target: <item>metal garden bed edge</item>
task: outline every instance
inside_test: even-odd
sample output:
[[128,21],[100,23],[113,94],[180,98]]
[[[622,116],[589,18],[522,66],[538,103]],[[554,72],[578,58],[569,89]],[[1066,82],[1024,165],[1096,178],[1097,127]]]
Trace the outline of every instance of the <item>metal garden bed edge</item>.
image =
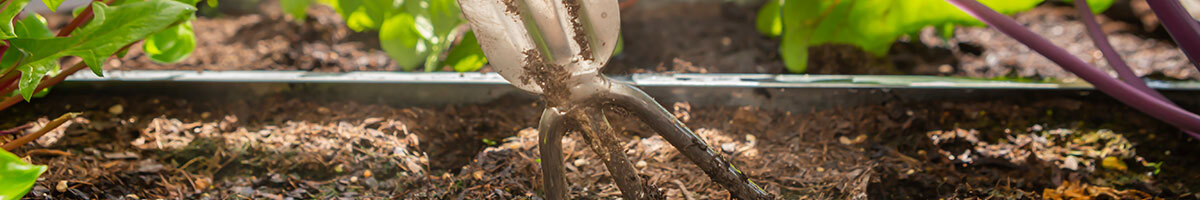
[[[638,86],[652,86],[667,87],[676,86],[699,87],[744,87],[767,88],[888,88],[999,89],[1092,89],[1091,85],[1081,81],[1059,82],[1026,82],[934,76],[896,75],[821,75],[799,74],[633,74],[614,77],[620,80],[631,82]],[[106,71],[103,78],[90,73],[78,73],[69,77],[66,81],[73,82],[253,82],[278,83],[376,83],[437,84],[474,84],[503,85],[508,83],[496,73],[469,72],[465,73],[451,72],[348,72],[342,73],[291,71],[182,71],[133,70],[129,71]],[[1152,80],[1147,82],[1153,88],[1167,90],[1200,90],[1200,81],[1164,81]]]

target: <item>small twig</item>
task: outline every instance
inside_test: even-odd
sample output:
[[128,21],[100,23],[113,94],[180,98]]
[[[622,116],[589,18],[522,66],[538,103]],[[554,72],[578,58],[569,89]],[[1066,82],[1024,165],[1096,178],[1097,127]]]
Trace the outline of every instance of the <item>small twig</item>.
[[72,153],[60,150],[48,149],[33,149],[35,150],[30,150],[26,152],[27,155],[36,156],[73,156],[73,154]]
[[39,130],[37,132],[20,137],[3,145],[3,149],[8,151],[12,151],[19,147],[36,139],[57,128],[66,121],[79,115],[81,113],[66,113],[47,124]]
[[677,180],[672,180],[672,182],[679,186],[680,190],[681,188],[681,192],[687,200],[695,200],[695,199],[694,195],[690,192],[682,182],[676,179]]
[[0,135],[4,135],[16,133],[23,130],[28,128],[32,126],[34,124],[30,123],[26,123],[26,124],[19,126],[15,127],[0,131]]

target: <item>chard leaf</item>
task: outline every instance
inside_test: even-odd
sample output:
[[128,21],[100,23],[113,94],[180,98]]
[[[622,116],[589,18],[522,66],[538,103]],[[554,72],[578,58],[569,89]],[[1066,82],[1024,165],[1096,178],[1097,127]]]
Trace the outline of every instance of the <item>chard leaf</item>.
[[0,200],[12,200],[19,199],[26,195],[41,174],[47,170],[47,166],[43,165],[33,165],[25,162],[15,155],[7,151],[0,150]]
[[779,36],[782,32],[783,27],[780,15],[780,0],[768,0],[760,9],[756,19],[756,27],[760,33],[768,36],[775,37]]
[[43,0],[43,3],[53,12],[57,12],[57,7],[61,4],[67,0]]
[[487,61],[479,44],[472,32],[466,32],[461,42],[452,49],[447,56],[444,62],[452,67],[455,71],[462,72],[478,71]]
[[15,17],[24,9],[29,2],[29,0],[7,0],[3,5],[3,9],[0,13],[0,22],[5,22],[0,24],[0,39],[8,39],[17,37],[16,33],[14,32],[14,28],[13,24],[7,22],[12,22]]
[[[1088,4],[1090,8],[1093,13],[1101,13],[1107,10],[1114,2],[1114,0],[1087,0]],[[1064,0],[1064,2],[1068,3],[1072,3],[1075,1],[1071,0]]]
[[281,0],[280,3],[281,9],[286,13],[292,16],[296,22],[303,22],[307,18],[306,11],[310,4],[310,0]]
[[189,19],[196,9],[191,5],[169,0],[149,0],[138,2],[133,2],[117,6],[107,6],[97,1],[92,4],[95,16],[89,24],[79,29],[69,37],[35,38],[15,38],[9,40],[12,48],[26,54],[16,66],[23,74],[19,83],[20,93],[28,99],[44,75],[57,72],[59,58],[66,56],[77,56],[82,58],[83,62],[89,66],[95,74],[101,75],[102,66],[106,59],[114,54],[124,46],[139,40]]
[[189,57],[196,47],[196,41],[192,24],[190,21],[172,27],[150,36],[145,39],[143,49],[153,61],[161,63],[172,63],[180,61]]
[[45,18],[40,15],[34,14],[35,15],[28,16],[21,20],[17,22],[14,27],[14,31],[17,37],[26,38],[47,38],[54,37],[54,35],[48,27]]
[[18,82],[18,94],[22,96],[26,101],[30,100],[35,92],[35,90],[42,80],[44,76],[52,76],[56,74],[59,68],[58,60],[43,60],[27,64],[25,63],[20,64],[26,67],[18,67],[17,70],[21,72],[21,76]]
[[412,16],[406,13],[401,13],[393,16],[384,22],[380,30],[379,36],[382,47],[389,56],[393,60],[405,70],[409,71],[416,69],[429,52],[428,44],[420,35],[416,29],[416,23]]
[[[926,26],[951,27],[956,25],[981,26],[985,24],[942,0],[784,0],[781,11],[783,35],[780,50],[787,68],[792,72],[801,73],[806,71],[808,47],[826,44],[851,44],[877,56],[885,55],[893,42],[903,35],[916,33]],[[1042,2],[1042,0],[981,0],[982,3],[1001,13],[1009,14],[1030,9]],[[759,15],[773,15],[767,10]],[[763,21],[764,16],[760,16],[760,25]]]

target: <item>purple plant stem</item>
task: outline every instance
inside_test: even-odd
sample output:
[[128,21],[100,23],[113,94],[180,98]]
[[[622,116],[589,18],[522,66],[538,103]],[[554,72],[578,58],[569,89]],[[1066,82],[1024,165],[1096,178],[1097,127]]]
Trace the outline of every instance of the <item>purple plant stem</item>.
[[1118,76],[1122,81],[1143,91],[1163,101],[1170,102],[1165,96],[1150,88],[1133,72],[1129,66],[1116,51],[1110,43],[1106,35],[1102,30],[1090,8],[1086,0],[1075,0],[1074,3],[1078,12],[1088,31],[1089,38],[1090,36],[1094,44],[1102,53],[1104,57],[1111,67],[1117,72]]
[[946,0],[950,3],[958,7],[969,14],[1019,41],[1059,65],[1094,85],[1097,89],[1122,102],[1140,111],[1165,122],[1180,128],[1193,137],[1200,138],[1200,134],[1194,132],[1200,132],[1200,117],[1170,103],[1158,99],[1132,86],[1126,84],[1093,67],[1031,31],[1009,18],[989,8],[974,0]]
[[1196,23],[1194,20],[1183,7],[1178,0],[1147,0],[1148,4],[1167,31],[1181,49],[1197,69],[1200,69],[1200,39],[1200,24]]

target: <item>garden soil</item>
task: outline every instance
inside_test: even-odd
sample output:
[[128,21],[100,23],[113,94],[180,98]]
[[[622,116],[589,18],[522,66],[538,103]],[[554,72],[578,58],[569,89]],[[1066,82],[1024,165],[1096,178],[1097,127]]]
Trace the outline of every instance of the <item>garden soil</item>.
[[[136,47],[126,58],[110,62],[107,68],[117,70],[292,70],[331,72],[362,71],[402,71],[379,47],[377,33],[372,31],[356,32],[349,30],[331,7],[311,6],[307,19],[297,20],[281,13],[275,0],[239,6],[259,9],[239,10],[231,8],[203,12],[194,24],[199,45],[191,57],[175,64],[155,64]],[[755,1],[735,1],[740,3],[720,3],[685,1],[638,1],[622,10],[623,53],[615,56],[605,71],[611,74],[646,72],[675,73],[787,73],[777,49],[780,40],[758,34],[754,22],[759,3]],[[986,78],[1009,78],[1074,80],[1075,76],[1017,42],[993,29],[982,27],[957,28],[954,38],[942,38],[929,28],[917,35],[901,38],[885,57],[876,57],[849,45],[827,45],[812,47],[808,72],[819,74],[898,74],[947,75]],[[1171,41],[1151,14],[1144,11],[1144,1],[1117,1],[1115,7],[1099,16],[1099,21],[1114,45],[1138,75],[1161,79],[1194,79],[1200,75]],[[1069,5],[1051,3],[1014,16],[1016,20],[1087,62],[1111,72],[1106,62],[1086,34],[1085,28]],[[51,26],[60,26],[70,19],[63,15],[51,15]],[[481,71],[491,71],[489,66]]]
[[[150,96],[105,97],[58,94],[34,104],[22,104],[3,112],[2,127],[15,127],[31,121],[34,130],[51,117],[41,113],[83,112],[68,125],[13,152],[36,164],[47,164],[50,170],[37,182],[27,199],[179,199],[395,198],[438,199],[536,199],[542,192],[536,142],[539,103],[505,100],[477,105],[430,107],[400,107],[344,101],[315,101],[277,97],[238,100],[196,101]],[[1052,198],[1084,195],[1129,198],[1195,199],[1200,173],[1190,167],[1198,162],[1196,141],[1168,126],[1112,101],[1061,98],[1033,100],[891,103],[796,113],[750,107],[694,107],[685,102],[665,102],[676,116],[767,191],[785,199],[871,199]],[[647,181],[673,199],[728,199],[728,194],[647,127],[629,117],[611,116],[632,161]],[[613,199],[620,195],[602,164],[573,132],[563,140],[572,197],[588,199]]]

